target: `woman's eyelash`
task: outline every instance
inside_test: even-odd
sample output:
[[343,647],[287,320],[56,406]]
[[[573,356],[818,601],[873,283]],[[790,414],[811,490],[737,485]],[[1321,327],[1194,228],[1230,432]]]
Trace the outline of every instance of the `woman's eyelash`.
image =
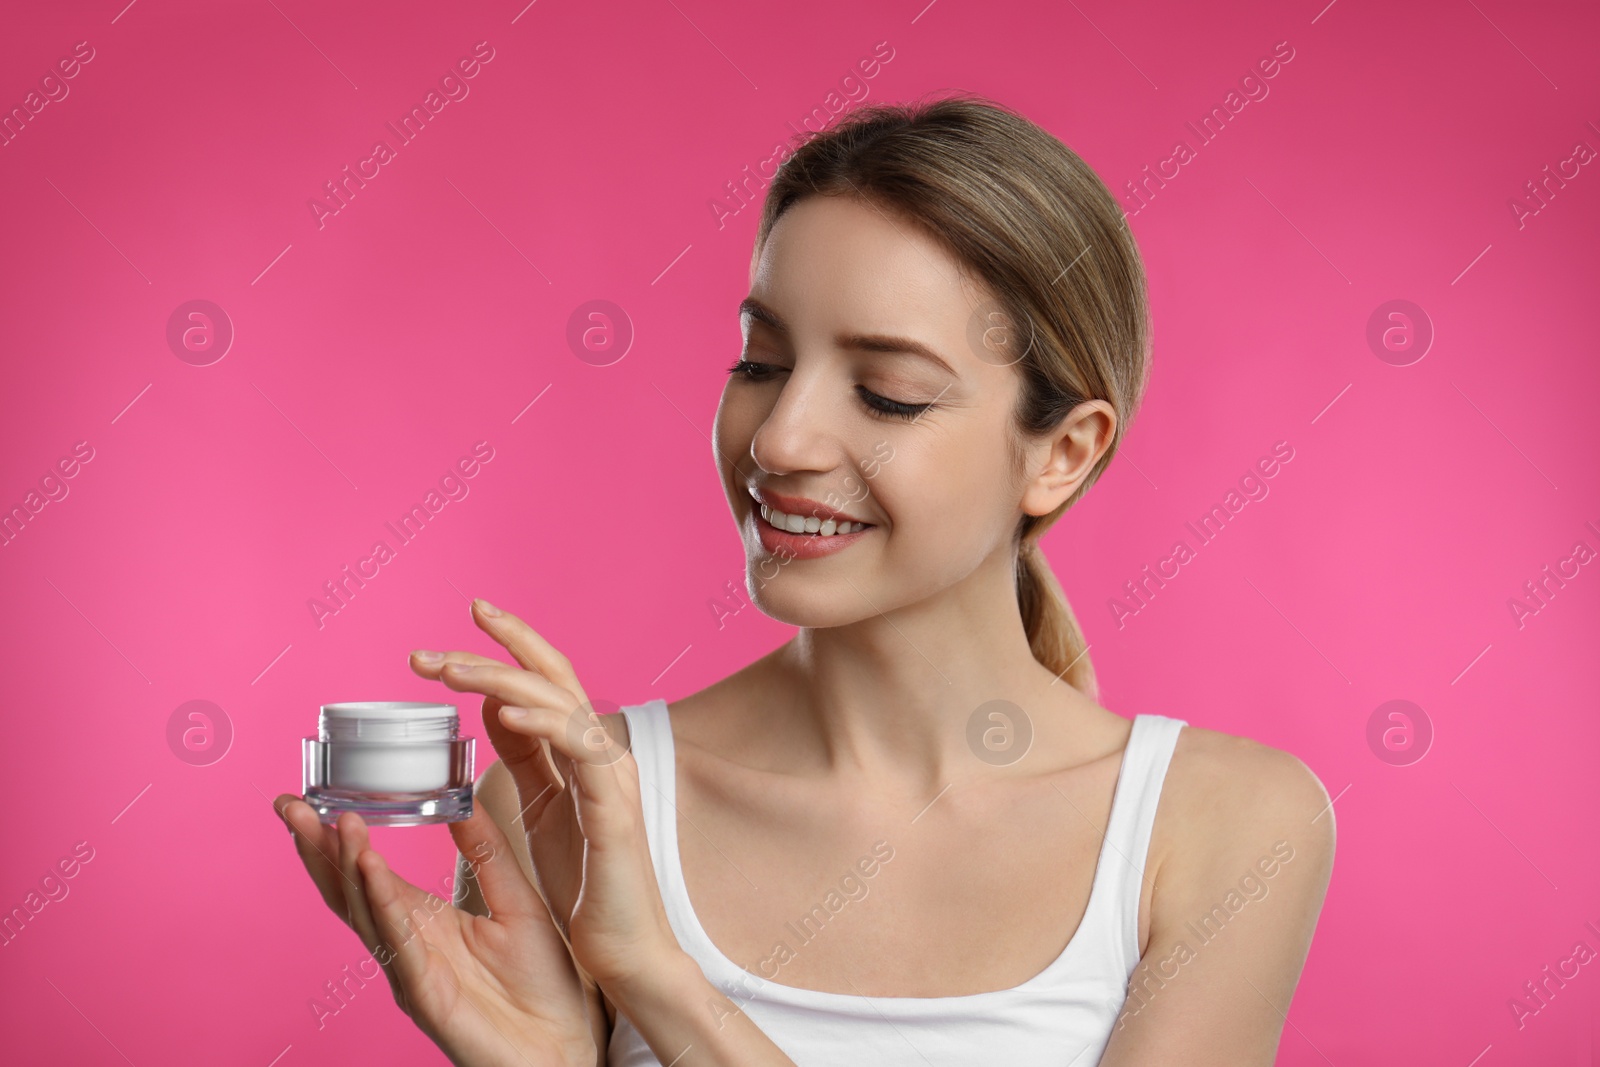
[[757,380],[758,373],[766,369],[770,366],[741,358],[733,363],[728,369],[728,374],[737,375],[752,380]]
[[[911,404],[899,402],[875,393],[863,386],[857,385],[858,394],[875,417],[913,420],[932,407],[933,403]],[[728,373],[752,381],[765,381],[767,372],[773,369],[772,365],[740,358],[728,368]]]
[[931,403],[915,404],[907,404],[886,398],[858,385],[857,390],[870,411],[877,417],[891,418],[914,419],[931,407]]

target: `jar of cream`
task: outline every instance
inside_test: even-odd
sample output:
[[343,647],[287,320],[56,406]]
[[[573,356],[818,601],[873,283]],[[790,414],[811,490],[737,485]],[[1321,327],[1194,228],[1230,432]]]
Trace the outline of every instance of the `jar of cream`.
[[335,823],[342,811],[355,811],[370,825],[408,825],[465,820],[472,814],[474,739],[460,737],[457,709],[454,705],[411,702],[359,702],[322,705],[316,737],[303,738],[303,795],[324,823]]

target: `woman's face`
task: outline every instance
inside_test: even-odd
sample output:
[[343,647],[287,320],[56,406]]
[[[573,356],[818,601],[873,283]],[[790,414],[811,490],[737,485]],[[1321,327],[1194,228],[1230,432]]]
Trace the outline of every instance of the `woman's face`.
[[[1024,483],[1049,459],[1050,443],[1030,449],[1026,475],[1014,474],[1008,440],[1020,383],[1016,370],[968,335],[990,305],[987,294],[958,272],[958,264],[942,247],[911,224],[849,198],[809,196],[790,208],[776,223],[753,269],[750,295],[741,310],[742,361],[758,365],[730,375],[717,412],[713,450],[746,548],[749,594],[763,613],[797,626],[837,626],[926,599],[961,581],[988,559],[1010,559],[1010,538],[1024,510],[1044,515],[1069,496],[1074,482],[1056,490]],[[764,520],[758,496],[817,527],[836,512],[870,525],[859,532],[829,537],[827,524],[813,534],[780,531]]]

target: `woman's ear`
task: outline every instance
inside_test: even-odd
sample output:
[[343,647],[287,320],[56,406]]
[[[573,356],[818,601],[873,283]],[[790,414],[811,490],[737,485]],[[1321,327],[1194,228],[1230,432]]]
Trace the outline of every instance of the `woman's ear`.
[[1068,500],[1093,470],[1100,458],[1109,448],[1115,432],[1117,417],[1114,409],[1105,400],[1083,401],[1071,411],[1051,434],[1037,442],[1030,454],[1030,476],[1021,504],[1025,514],[1039,516],[1050,514]]

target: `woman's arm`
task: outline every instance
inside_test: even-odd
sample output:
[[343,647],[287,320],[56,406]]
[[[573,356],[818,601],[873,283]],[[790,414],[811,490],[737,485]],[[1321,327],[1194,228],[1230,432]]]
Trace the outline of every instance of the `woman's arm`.
[[704,1009],[719,996],[678,944],[660,895],[646,834],[638,766],[626,744],[618,741],[619,716],[597,716],[570,660],[521,619],[477,599],[471,607],[475,623],[514,657],[517,668],[468,652],[413,652],[412,670],[455,691],[483,694],[485,729],[514,787],[532,873],[529,881],[580,974],[587,974],[630,1019],[662,1062],[687,1067],[703,1064],[793,1067],[792,1061],[741,1012],[728,1019]]
[[[771,1067],[792,1067],[792,1063],[740,1008],[710,982],[690,956],[681,953],[611,992],[660,1061],[682,1067],[701,1065],[753,1065]],[[537,886],[523,828],[517,813],[517,787],[502,762],[496,760],[482,773],[475,787],[475,801],[483,805],[508,838],[529,881]],[[601,989],[585,971],[573,961],[584,985],[585,999],[597,1051],[597,1067],[605,1067],[611,1025]],[[476,914],[487,914],[475,881],[464,857],[457,863],[455,893],[459,907]],[[607,716],[605,725],[625,745],[627,732],[620,716]]]
[[[650,974],[644,974],[618,990],[628,1016],[659,1058],[669,1049],[678,1049],[677,1067],[693,1064],[791,1064],[766,1035],[715,986],[687,954]],[[512,843],[529,882],[533,881],[533,868],[517,809],[517,788],[502,762],[496,759],[479,778],[473,794]],[[611,1039],[611,1024],[599,985],[578,965],[598,1055],[596,1067],[605,1067],[607,1046]],[[480,916],[488,914],[465,856],[456,861],[456,900],[461,908]],[[674,1062],[674,1056],[667,1056],[660,1062]]]
[[[502,763],[497,758],[479,776],[474,787],[474,802],[483,806],[511,843],[519,865],[531,885],[537,886],[518,809],[516,786]],[[599,988],[574,960],[574,967],[582,981],[586,1009],[597,1052],[596,1067],[606,1067],[606,1053],[611,1027],[601,999]],[[458,907],[473,914],[487,916],[488,910],[468,859],[458,852],[455,874],[453,898]]]
[[1294,755],[1240,738],[1189,727],[1182,732],[1160,805],[1162,815],[1175,818],[1171,843],[1154,871],[1148,945],[1130,980],[1127,998],[1100,1063],[1102,1067],[1125,1067],[1153,1063],[1183,1067],[1271,1067],[1331,876],[1335,842],[1334,812],[1320,780]]

